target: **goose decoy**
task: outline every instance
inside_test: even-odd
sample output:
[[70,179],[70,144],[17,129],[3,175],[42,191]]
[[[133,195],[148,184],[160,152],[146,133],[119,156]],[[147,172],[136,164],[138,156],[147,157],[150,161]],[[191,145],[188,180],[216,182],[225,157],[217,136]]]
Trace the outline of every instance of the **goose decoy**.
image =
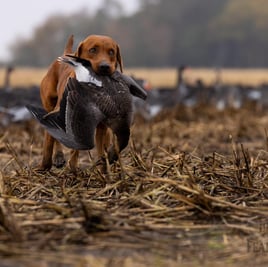
[[[69,78],[60,105],[60,110],[56,112],[47,113],[43,108],[27,105],[28,109],[47,131],[55,138],[69,148],[80,150],[88,150],[94,148],[94,136],[97,125],[101,122],[111,129],[117,138],[118,147],[120,151],[126,147],[129,140],[130,128],[132,121],[132,94],[145,100],[147,95],[146,91],[142,88],[131,78],[117,71],[110,76],[100,76],[94,73],[92,69],[89,61],[72,56],[60,57],[58,60],[73,67],[76,74],[76,78]],[[110,164],[117,159],[116,147],[113,145],[108,152],[108,157]]]

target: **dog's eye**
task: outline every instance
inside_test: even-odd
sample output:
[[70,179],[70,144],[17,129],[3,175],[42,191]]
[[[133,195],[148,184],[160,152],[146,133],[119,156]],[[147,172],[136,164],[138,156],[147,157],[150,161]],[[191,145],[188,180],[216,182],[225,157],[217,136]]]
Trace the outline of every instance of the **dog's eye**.
[[92,47],[94,48],[89,49],[89,53],[91,53],[95,54],[97,52],[97,48],[96,47]]
[[110,49],[108,53],[109,53],[110,56],[114,56],[115,55],[115,51],[112,49]]

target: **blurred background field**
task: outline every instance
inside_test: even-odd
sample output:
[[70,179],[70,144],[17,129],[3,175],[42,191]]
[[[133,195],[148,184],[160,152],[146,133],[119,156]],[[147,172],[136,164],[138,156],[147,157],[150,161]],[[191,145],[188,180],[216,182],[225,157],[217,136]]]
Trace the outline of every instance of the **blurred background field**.
[[[207,85],[212,85],[216,82],[219,72],[222,84],[234,85],[241,85],[258,86],[262,84],[268,84],[268,69],[222,69],[200,68],[194,68],[188,67],[184,73],[184,80],[189,84],[195,84],[197,80],[202,80]],[[150,83],[153,88],[162,87],[167,87],[174,88],[177,84],[177,78],[178,74],[176,68],[127,68],[123,71],[128,75],[132,75],[135,77],[145,79]],[[41,81],[47,70],[46,68],[23,67],[19,67],[14,69],[10,77],[10,83],[11,87],[18,87],[39,86]],[[0,67],[0,87],[3,85],[5,77],[5,69]]]

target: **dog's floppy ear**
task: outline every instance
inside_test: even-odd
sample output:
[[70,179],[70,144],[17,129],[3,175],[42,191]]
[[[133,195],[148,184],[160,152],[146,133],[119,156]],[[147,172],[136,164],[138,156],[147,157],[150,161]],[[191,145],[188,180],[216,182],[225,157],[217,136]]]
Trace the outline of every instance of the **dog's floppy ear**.
[[119,64],[120,70],[122,73],[123,71],[123,64],[121,55],[119,46],[117,44],[116,48],[117,46],[117,63]]
[[83,47],[83,42],[80,42],[77,49],[75,53],[75,56],[80,57],[83,50],[82,51]]

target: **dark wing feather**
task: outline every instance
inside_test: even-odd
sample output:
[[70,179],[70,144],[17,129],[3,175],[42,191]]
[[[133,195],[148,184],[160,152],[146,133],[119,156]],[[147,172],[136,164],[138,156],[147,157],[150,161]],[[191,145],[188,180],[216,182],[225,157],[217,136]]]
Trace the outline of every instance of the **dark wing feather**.
[[92,95],[91,87],[92,89],[95,86],[86,83],[82,83],[73,78],[70,78],[67,85],[68,95],[67,99],[66,118],[66,131],[68,135],[73,136],[74,140],[79,143],[91,148],[95,147],[94,146],[94,138],[95,130],[98,124],[104,119],[104,115],[97,106]]
[[27,105],[26,106],[26,107],[28,110],[33,116],[35,118],[39,121],[41,121],[44,116],[47,115],[47,110],[46,112],[43,108],[34,106],[29,104]]
[[55,128],[62,129],[64,128],[61,122],[61,121],[58,120],[58,112],[49,114],[43,108],[34,106],[29,104],[30,105],[26,105],[26,107],[34,117],[36,119],[46,128]]
[[26,107],[38,122],[46,129],[48,133],[56,139],[67,147],[74,149],[81,150],[85,150],[90,149],[93,147],[89,147],[84,144],[77,142],[72,135],[66,133],[64,128],[59,121],[59,114],[55,113],[48,114],[43,108],[37,107],[31,105],[27,105]]
[[123,80],[126,84],[128,87],[131,94],[144,100],[146,100],[147,96],[147,94],[146,90],[139,85],[134,79],[129,76],[119,72],[120,71],[116,71],[112,76],[114,79],[119,80]]

